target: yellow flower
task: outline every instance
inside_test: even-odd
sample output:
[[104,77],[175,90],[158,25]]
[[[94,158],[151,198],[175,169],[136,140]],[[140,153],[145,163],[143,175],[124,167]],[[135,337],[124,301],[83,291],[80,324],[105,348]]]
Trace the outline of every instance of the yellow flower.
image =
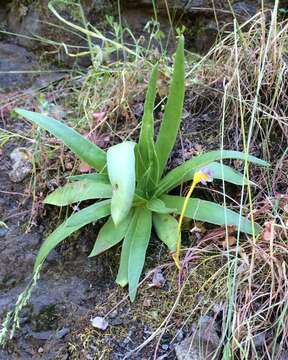
[[180,260],[181,237],[181,228],[184,216],[186,212],[188,206],[188,202],[194,189],[195,189],[196,185],[200,183],[200,182],[205,185],[209,182],[213,181],[213,175],[211,169],[204,167],[206,168],[201,168],[200,170],[195,172],[193,179],[193,181],[187,194],[184,201],[179,220],[178,225],[178,234],[176,246],[176,251],[173,255],[173,260],[174,258],[175,263],[179,270],[181,269]]

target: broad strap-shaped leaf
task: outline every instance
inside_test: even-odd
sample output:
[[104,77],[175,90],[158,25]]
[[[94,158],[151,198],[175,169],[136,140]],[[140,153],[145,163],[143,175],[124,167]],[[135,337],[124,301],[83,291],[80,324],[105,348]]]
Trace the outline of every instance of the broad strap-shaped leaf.
[[97,182],[98,183],[103,183],[110,184],[109,178],[107,174],[99,173],[91,173],[87,174],[73,175],[66,178],[70,181],[87,180],[92,180]]
[[[218,150],[199,155],[185,162],[181,165],[171,171],[160,181],[155,194],[156,198],[162,194],[166,193],[185,180],[192,170],[199,169],[204,166],[208,165],[213,162],[218,160],[231,159],[236,159],[244,161],[246,159],[246,155],[242,152],[226,150]],[[248,161],[257,165],[264,166],[268,166],[268,163],[253,156],[248,156],[247,159]]]
[[[137,158],[136,164],[137,172],[137,180],[141,187],[151,190],[156,186],[157,186],[158,180],[159,169],[157,156],[155,148],[154,139],[154,107],[156,95],[157,73],[158,67],[156,64],[153,68],[149,83],[144,106],[144,113],[142,118],[142,122],[138,146],[137,146],[136,150]],[[142,174],[146,174],[145,176]]]
[[59,243],[65,239],[74,232],[86,225],[93,222],[98,220],[110,214],[110,200],[103,200],[105,201],[98,202],[88,207],[87,207],[72,215],[51,233],[46,239],[43,243],[37,255],[34,267],[34,272],[39,265],[43,262],[48,255]]
[[131,208],[133,201],[135,190],[135,185],[136,181],[135,176],[135,159],[134,150],[135,144],[134,142],[126,141],[109,148],[107,152],[107,162],[108,174],[112,187],[111,214],[112,218],[116,226],[127,216]]
[[172,213],[176,211],[176,209],[168,208],[165,205],[163,201],[157,198],[152,198],[151,200],[147,202],[147,208],[153,212],[161,214],[167,214]]
[[39,113],[33,112],[18,108],[14,111],[20,115],[24,117],[33,123],[41,127],[46,130],[52,134],[57,138],[63,141],[65,145],[69,148],[82,160],[92,167],[100,171],[105,167],[106,163],[106,155],[105,151],[104,151],[74,130],[63,123],[45,115]]
[[[245,218],[240,216],[239,214],[218,204],[208,201],[203,200],[196,198],[190,198],[189,201],[185,216],[192,219],[206,222],[218,225],[225,225],[227,221],[227,225],[233,225],[241,231],[249,234],[253,234],[252,222]],[[178,196],[172,196],[166,195],[161,197],[161,200],[165,203],[167,207],[175,207],[177,210],[176,214],[181,214],[182,209],[185,198]],[[258,233],[262,228],[257,224],[255,224],[255,232]]]
[[136,210],[133,214],[132,218],[128,227],[122,246],[121,254],[120,259],[120,263],[118,273],[116,279],[116,283],[120,285],[122,287],[126,286],[128,283],[128,264],[130,249],[135,230],[137,223],[138,217],[138,213]]
[[172,216],[168,214],[163,214],[153,213],[153,222],[154,228],[159,239],[168,247],[171,252],[175,252],[176,250],[176,245],[178,234],[178,223],[176,219]]
[[175,143],[181,120],[184,99],[185,85],[184,49],[184,37],[180,36],[178,42],[178,46],[176,52],[174,66],[174,70],[168,98],[163,117],[156,144],[156,151],[159,162],[159,178],[161,177],[168,159]]
[[132,218],[133,211],[131,210],[127,217],[116,227],[111,217],[107,221],[100,230],[96,240],[93,248],[89,256],[90,257],[96,256],[114,246],[120,242],[125,236]]
[[105,183],[99,183],[93,180],[82,180],[70,183],[69,183],[64,186],[59,188],[50,194],[45,198],[44,203],[59,206],[65,206],[77,202],[86,200],[91,199],[112,198],[112,185]]
[[135,211],[136,216],[136,220],[129,253],[128,264],[128,272],[129,294],[130,300],[133,302],[135,299],[137,291],[137,288],[139,281],[143,268],[145,262],[146,252],[149,242],[151,236],[152,220],[152,213],[146,208],[137,208]]

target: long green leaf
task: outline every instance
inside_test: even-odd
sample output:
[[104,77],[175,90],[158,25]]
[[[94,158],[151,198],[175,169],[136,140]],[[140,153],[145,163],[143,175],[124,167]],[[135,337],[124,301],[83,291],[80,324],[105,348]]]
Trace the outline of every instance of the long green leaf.
[[114,246],[122,240],[125,236],[132,218],[132,210],[125,219],[116,227],[111,217],[108,220],[102,227],[99,232],[93,248],[89,256],[90,257],[96,256]]
[[157,198],[152,198],[152,199],[148,201],[146,205],[148,209],[152,211],[153,212],[163,214],[167,214],[175,212],[175,209],[167,208],[162,200],[161,200]]
[[[39,265],[43,262],[48,255],[59,243],[65,239],[74,232],[86,225],[90,223],[98,220],[110,214],[110,200],[104,200],[83,209],[76,213],[72,215],[51,233],[46,239],[43,243],[37,255],[34,267],[34,272]],[[71,226],[74,221],[75,225]]]
[[175,143],[181,120],[184,99],[185,85],[184,53],[184,38],[182,35],[179,39],[178,46],[176,52],[175,59],[173,76],[168,98],[162,122],[156,144],[156,151],[159,162],[159,179],[162,174],[171,151]]
[[88,180],[92,180],[97,182],[98,183],[106,183],[110,184],[109,178],[107,174],[91,173],[87,174],[84,174],[68,176],[67,178],[69,181]]
[[[158,160],[155,148],[154,139],[154,107],[156,95],[157,73],[158,66],[156,65],[153,69],[151,75],[145,100],[143,117],[138,146],[136,147],[137,153],[137,163],[136,161],[137,169],[137,180],[140,187],[146,189],[148,193],[152,189],[157,185],[158,181],[159,167]],[[145,176],[142,174],[146,174]]]
[[134,229],[132,240],[130,247],[128,263],[128,271],[129,293],[130,300],[133,302],[135,299],[137,291],[137,288],[144,264],[146,255],[146,251],[148,246],[151,235],[152,219],[152,213],[146,208],[136,208],[135,213],[137,218]]
[[[233,225],[241,231],[251,234],[253,233],[252,223],[247,219],[241,216],[237,213],[218,204],[212,202],[199,199],[195,198],[191,198],[189,201],[185,216],[192,219],[206,222],[218,225]],[[182,209],[185,198],[178,196],[172,196],[166,195],[161,197],[167,207],[174,207],[177,209],[176,213],[181,214]],[[256,233],[260,231],[261,227],[257,224],[255,224],[255,229]]]
[[[215,179],[219,179],[237,185],[243,185],[241,184],[248,185],[249,181],[239,172],[235,170],[229,166],[216,162],[211,163],[206,166],[212,171],[214,180]],[[176,186],[182,184],[180,183],[192,180],[197,169],[194,168],[184,177],[182,181],[177,184],[176,185]],[[256,185],[251,181],[250,181],[250,185]]]
[[178,223],[176,219],[172,216],[168,214],[160,214],[154,213],[153,216],[153,224],[157,235],[160,240],[168,247],[171,252],[175,252],[176,250],[176,245],[178,234]]
[[21,109],[17,108],[15,112],[48,131],[52,134],[57,138],[63,141],[65,145],[69,148],[82,160],[94,168],[100,171],[105,167],[106,163],[106,154],[104,151],[74,130],[63,123],[56,120],[52,118],[42,114]]
[[116,280],[116,283],[123,287],[127,285],[128,283],[128,264],[130,249],[135,230],[137,223],[138,215],[139,214],[135,211],[131,220],[126,234],[123,242],[122,247],[120,259],[120,263],[118,272]]
[[[216,150],[199,155],[185,162],[181,165],[171,171],[160,181],[156,191],[155,196],[157,197],[164,193],[166,193],[182,182],[187,178],[193,169],[199,169],[204,166],[208,165],[213,162],[218,160],[225,159],[233,159],[246,160],[246,155],[242,152],[226,150],[220,151]],[[253,156],[248,156],[247,160],[252,163],[262,166],[268,166],[268,163]]]
[[126,141],[109,148],[107,154],[107,161],[108,175],[112,186],[113,192],[111,203],[111,212],[112,218],[116,226],[127,216],[131,208],[133,201],[135,190],[135,185],[136,181],[135,176],[135,158],[134,151],[135,143],[128,141]]
[[100,183],[90,180],[83,180],[69,183],[64,186],[59,188],[45,198],[44,203],[59,206],[63,206],[71,204],[77,202],[86,200],[91,199],[112,198],[112,187],[110,184]]

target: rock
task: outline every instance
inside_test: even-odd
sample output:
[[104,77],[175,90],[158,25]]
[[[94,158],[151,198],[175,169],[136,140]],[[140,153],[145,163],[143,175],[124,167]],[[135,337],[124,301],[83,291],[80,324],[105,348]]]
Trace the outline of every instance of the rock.
[[[25,35],[16,38],[17,43],[29,49],[36,49],[49,47],[47,43],[41,42],[38,37],[40,36],[45,39],[50,39],[56,42],[76,45],[80,45],[81,38],[73,33],[72,28],[67,26],[52,13],[48,8],[49,0],[10,0],[10,2],[6,7],[7,14],[6,18],[8,30],[16,34]],[[83,0],[81,3],[82,7],[88,21],[96,19],[98,29],[104,14],[113,14],[112,10],[114,1],[104,0]],[[54,6],[58,13],[67,20],[78,25],[83,26],[80,13],[78,7],[72,5],[68,11],[64,2],[59,2]],[[59,26],[66,27],[68,31],[61,31],[48,23],[52,23]]]
[[240,1],[235,3],[234,3],[232,7],[236,14],[236,15],[240,15],[247,19],[255,15],[257,11],[257,3],[254,1]]
[[202,316],[199,321],[194,327],[194,333],[179,344],[176,345],[175,348],[176,355],[178,360],[207,360],[214,359],[215,352],[220,343],[220,339],[217,333],[217,326],[214,318],[209,316]]
[[108,328],[109,324],[107,320],[106,321],[103,317],[97,316],[92,319],[91,318],[91,323],[94,328],[99,329],[103,331],[104,331]]
[[57,339],[61,339],[63,338],[70,333],[70,328],[67,328],[65,327],[57,331],[56,336]]
[[9,173],[9,177],[12,182],[18,183],[24,180],[27,175],[31,173],[32,170],[31,155],[27,149],[25,148],[15,148],[10,155],[10,157],[13,163],[12,169]]
[[[28,87],[30,86],[33,80],[33,74],[23,73],[26,71],[32,71],[36,66],[35,57],[24,48],[13,44],[0,42],[0,92],[9,89],[16,89]],[[11,73],[16,72],[18,73]]]
[[4,223],[0,221],[0,238],[3,237],[5,237],[8,232],[9,229],[8,228],[5,224],[6,223]]
[[288,351],[282,350],[279,355],[278,359],[281,360],[288,360]]
[[30,332],[30,334],[28,334],[34,338],[34,339],[41,340],[47,340],[52,339],[54,332],[52,331],[40,331],[38,332]]

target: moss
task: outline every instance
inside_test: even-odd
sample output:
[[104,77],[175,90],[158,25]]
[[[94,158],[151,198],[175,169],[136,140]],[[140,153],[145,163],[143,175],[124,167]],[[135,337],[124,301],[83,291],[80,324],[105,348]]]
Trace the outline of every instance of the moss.
[[[163,323],[173,307],[179,293],[178,282],[178,275],[174,267],[164,271],[165,283],[164,288],[156,288],[149,286],[150,279],[140,288],[135,303],[131,304],[128,300],[123,302],[123,298],[127,295],[127,290],[117,287],[103,296],[104,302],[96,307],[94,313],[100,316],[104,316],[112,309],[117,309],[108,316],[110,325],[105,332],[94,329],[86,323],[78,334],[72,340],[69,347],[73,359],[78,359],[81,353],[92,354],[94,359],[109,359],[112,353],[125,354],[140,344]],[[217,259],[208,257],[195,271],[192,267],[186,277],[187,281],[180,299],[170,320],[169,324],[175,324],[172,326],[168,326],[162,339],[163,343],[170,342],[178,330],[183,327],[183,332],[188,332],[192,324],[200,316],[202,312],[207,310],[215,304],[215,300],[218,296],[218,285],[213,277],[221,265]],[[153,351],[157,337],[145,350],[145,355]],[[198,311],[193,310],[201,303]],[[155,266],[155,255],[149,259],[154,259]]]

